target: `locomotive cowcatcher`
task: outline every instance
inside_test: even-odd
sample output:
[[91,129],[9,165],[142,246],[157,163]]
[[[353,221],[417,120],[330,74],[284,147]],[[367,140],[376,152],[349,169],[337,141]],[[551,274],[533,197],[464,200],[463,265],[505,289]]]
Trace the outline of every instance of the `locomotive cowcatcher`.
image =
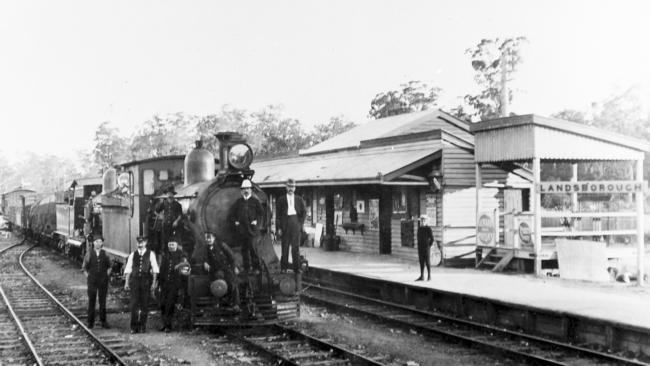
[[[186,156],[171,156],[130,162],[106,171],[103,178],[103,190],[100,199],[105,250],[123,267],[129,254],[136,248],[135,239],[138,235],[148,236],[150,242],[158,240],[155,218],[156,204],[171,187],[176,193],[174,197],[182,206],[182,217],[173,234],[190,260],[190,266],[182,269],[186,282],[184,307],[189,311],[192,324],[196,326],[240,326],[272,323],[294,319],[299,315],[300,274],[280,273],[279,260],[273,248],[271,232],[271,212],[269,196],[253,183],[253,194],[261,203],[264,213],[259,227],[261,235],[253,244],[259,271],[239,271],[234,281],[226,276],[211,279],[204,270],[200,254],[205,252],[205,232],[214,233],[216,240],[228,246],[234,254],[234,260],[229,262],[231,268],[242,269],[241,243],[237,242],[233,223],[229,218],[233,205],[240,196],[240,186],[244,179],[253,180],[254,171],[249,168],[254,156],[243,135],[233,132],[216,133],[219,144],[218,158],[202,147],[200,140]],[[233,286],[238,286],[241,304],[233,304]],[[164,249],[168,243],[161,243]]]

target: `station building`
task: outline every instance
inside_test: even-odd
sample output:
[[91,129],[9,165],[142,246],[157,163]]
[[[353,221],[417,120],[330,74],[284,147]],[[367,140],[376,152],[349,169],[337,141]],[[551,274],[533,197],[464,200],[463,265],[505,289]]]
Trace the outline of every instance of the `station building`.
[[[474,138],[468,123],[439,110],[431,110],[372,120],[310,148],[301,151],[295,156],[256,161],[251,167],[255,172],[254,181],[272,196],[272,202],[285,192],[284,184],[287,178],[296,179],[297,193],[303,197],[308,207],[305,229],[317,245],[360,253],[392,254],[398,257],[417,259],[416,235],[418,227],[418,216],[427,215],[438,245],[433,251],[433,263],[453,264],[465,260],[474,261],[476,245],[476,175],[474,165]],[[501,166],[488,164],[483,167],[483,181],[493,183],[493,189],[482,189],[480,198],[482,207],[496,210],[503,206],[503,187],[530,186],[530,171],[507,163]],[[320,244],[321,234],[325,242]]]

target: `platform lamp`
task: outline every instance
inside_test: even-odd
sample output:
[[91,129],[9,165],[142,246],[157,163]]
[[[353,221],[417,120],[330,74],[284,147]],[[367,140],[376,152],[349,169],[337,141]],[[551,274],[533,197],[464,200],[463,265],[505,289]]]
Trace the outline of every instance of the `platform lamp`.
[[440,170],[434,169],[427,177],[427,182],[428,180],[430,190],[435,193],[440,191],[442,189],[443,185],[443,176]]

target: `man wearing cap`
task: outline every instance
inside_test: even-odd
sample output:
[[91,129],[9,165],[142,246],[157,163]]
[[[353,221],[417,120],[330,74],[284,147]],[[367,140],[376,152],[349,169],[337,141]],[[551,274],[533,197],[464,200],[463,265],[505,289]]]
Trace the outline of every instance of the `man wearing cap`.
[[241,196],[235,203],[230,214],[230,221],[234,224],[237,241],[241,244],[244,271],[251,271],[251,260],[254,260],[254,270],[259,270],[259,264],[253,246],[260,236],[260,226],[264,212],[260,201],[252,195],[252,184],[250,180],[244,179],[241,185]]
[[175,200],[174,196],[176,193],[173,187],[171,187],[167,190],[165,199],[157,205],[155,212],[159,214],[162,212],[163,216],[162,227],[160,236],[161,250],[167,250],[164,246],[168,243],[174,232],[182,216],[182,206]]
[[203,268],[209,275],[211,281],[218,279],[224,279],[231,287],[232,304],[235,309],[238,309],[240,300],[239,295],[239,284],[237,274],[240,272],[236,265],[234,254],[229,246],[224,243],[216,241],[215,235],[210,232],[205,232],[204,237],[206,246],[204,255],[199,254]]
[[434,241],[433,233],[431,227],[428,226],[428,216],[422,215],[420,218],[420,225],[417,232],[417,239],[418,253],[420,268],[420,277],[415,280],[418,281],[424,281],[424,268],[426,265],[427,271],[427,281],[431,281],[430,248]]
[[282,247],[281,264],[281,271],[286,272],[288,265],[288,256],[289,248],[291,248],[292,262],[294,272],[300,272],[299,243],[306,214],[305,204],[301,197],[295,195],[295,191],[296,185],[294,180],[290,178],[286,182],[286,195],[279,196],[276,203],[276,226],[277,234],[281,236]]
[[91,250],[85,255],[82,266],[82,270],[87,278],[87,289],[89,301],[88,304],[88,312],[87,323],[89,328],[93,328],[95,319],[95,307],[96,299],[98,296],[99,302],[99,316],[101,324],[103,328],[109,328],[106,318],[106,301],[109,279],[111,272],[111,261],[103,249],[103,238],[97,235],[93,242],[93,250]]
[[156,283],[159,270],[155,254],[147,248],[147,242],[146,238],[142,236],[137,236],[137,250],[130,254],[127,260],[124,272],[125,276],[125,284],[124,289],[130,291],[131,329],[131,333],[146,332],[146,327],[148,312],[148,305],[150,293],[156,288]]
[[92,190],[86,206],[86,218],[87,227],[85,227],[87,237],[91,238],[94,236],[101,235],[100,210],[99,206],[94,202],[96,199],[96,192]]
[[162,257],[160,267],[159,285],[161,295],[160,300],[162,323],[161,331],[169,332],[172,328],[172,320],[175,306],[177,302],[179,290],[181,290],[182,278],[178,270],[179,266],[186,261],[185,255],[178,247],[177,239],[173,238],[168,243],[168,251]]

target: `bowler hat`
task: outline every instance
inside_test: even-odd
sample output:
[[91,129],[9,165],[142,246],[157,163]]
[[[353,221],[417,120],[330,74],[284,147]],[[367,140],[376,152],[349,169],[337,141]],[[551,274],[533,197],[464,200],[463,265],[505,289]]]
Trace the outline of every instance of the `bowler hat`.
[[136,241],[139,242],[146,241],[147,239],[147,237],[142,235],[140,235],[136,237]]
[[296,184],[294,179],[290,178],[287,179],[285,184],[288,186],[295,186]]
[[168,188],[166,193],[171,193],[175,195],[177,193],[174,188],[173,186],[172,186]]

